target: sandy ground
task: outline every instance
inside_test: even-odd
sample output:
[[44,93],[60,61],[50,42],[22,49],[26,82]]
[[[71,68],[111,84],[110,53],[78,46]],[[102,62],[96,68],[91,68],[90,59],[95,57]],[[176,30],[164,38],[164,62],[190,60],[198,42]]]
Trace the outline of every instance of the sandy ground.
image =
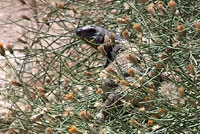
[[[11,23],[10,19],[11,20],[14,21],[18,21],[22,18],[19,17],[23,14],[30,15],[31,13],[31,12],[27,6],[23,6],[21,3],[16,0],[0,0],[0,29],[1,27],[0,34],[0,40],[3,44],[7,44],[9,43],[14,46],[17,47],[17,45],[20,45],[20,43],[18,43],[16,39],[20,36],[20,33],[22,33],[22,29],[18,26],[15,24]],[[23,23],[27,24],[27,22],[23,21]],[[6,26],[5,23],[8,23]]]
[[[13,46],[17,47],[21,44],[17,42],[17,38],[21,35],[18,34],[21,32],[21,28],[19,27],[15,24],[11,24],[10,20],[11,20],[15,21],[19,19],[21,14],[24,12],[27,12],[27,9],[20,3],[16,1],[15,2],[12,0],[0,0],[0,38],[0,42],[4,44],[4,45],[9,44],[13,45]],[[6,86],[7,82],[5,71],[0,70],[1,75],[0,76],[0,83],[1,91],[3,91],[5,86]],[[0,111],[0,115],[4,114],[7,110],[2,108],[2,107],[7,105],[10,104],[6,101],[4,101],[4,96],[0,95],[0,105],[1,109]],[[2,66],[4,65],[4,57],[0,56],[1,67]]]
[[[19,24],[25,26],[37,26],[33,17],[30,21],[24,20],[21,17],[23,14],[30,17],[34,15],[34,11],[30,8],[31,6],[31,1],[34,1],[32,0],[25,0],[26,4],[24,5],[17,0],[0,0],[0,42],[4,44],[4,47],[8,44],[12,45],[14,49],[16,49],[23,48],[25,44],[22,43],[16,40],[24,33],[24,31],[21,26],[16,25]],[[9,112],[8,108],[13,104],[8,100],[7,101],[5,94],[6,94],[10,92],[9,88],[10,82],[14,77],[14,73],[12,69],[10,69],[6,66],[7,62],[4,57],[0,55],[0,126],[1,124],[1,119]],[[12,64],[16,64],[14,60],[14,56],[12,55],[7,51],[6,50],[6,55],[10,56],[9,60]],[[17,57],[23,54],[22,53],[16,52],[14,52],[16,57]],[[58,28],[55,24],[53,27],[57,30]],[[69,28],[73,28],[72,26],[68,24]],[[2,133],[0,129],[0,134],[4,134],[6,132]],[[49,0],[52,2],[55,0]],[[51,31],[55,33],[57,32],[55,31]],[[61,32],[61,30],[58,31]],[[1,125],[0,128],[1,130]]]
[[[27,5],[23,5],[23,4],[16,0],[0,0],[0,42],[4,44],[5,45],[9,44],[13,46],[14,48],[18,48],[23,47],[23,44],[19,42],[17,42],[17,38],[20,37],[20,33],[23,33],[23,29],[18,26],[14,23],[11,21],[18,21],[22,18],[20,17],[23,13],[24,14],[28,16],[33,14],[33,13]],[[3,97],[2,92],[6,92],[7,88],[6,88],[9,83],[10,77],[6,72],[1,69],[0,70],[0,118],[8,112],[8,110],[4,107],[8,107],[12,104],[10,102],[6,100],[4,96]],[[5,64],[5,58],[2,56],[0,56],[0,67],[4,68],[3,67]],[[27,21],[22,20],[24,21],[19,22],[24,25],[28,25],[31,23]],[[3,134],[1,131],[0,134]]]

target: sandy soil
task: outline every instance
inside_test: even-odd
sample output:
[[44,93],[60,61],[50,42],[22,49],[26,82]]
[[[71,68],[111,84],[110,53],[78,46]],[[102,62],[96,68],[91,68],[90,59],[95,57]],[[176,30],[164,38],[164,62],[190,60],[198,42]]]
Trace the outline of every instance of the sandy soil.
[[[0,0],[0,42],[4,44],[5,47],[8,44],[12,45],[14,49],[17,48],[15,49],[23,48],[25,44],[22,43],[16,40],[24,33],[24,31],[21,26],[16,25],[19,24],[25,26],[37,26],[34,19],[32,18],[31,20],[27,21],[28,20],[23,20],[21,16],[24,14],[25,15],[30,17],[34,15],[34,10],[31,9],[31,1],[34,1],[32,0],[25,0],[26,4],[24,5],[17,0]],[[4,57],[0,55],[0,125],[1,123],[1,119],[9,112],[8,108],[13,104],[8,100],[7,100],[5,95],[2,95],[10,91],[9,90],[9,86],[10,82],[14,77],[14,72],[6,66],[7,62]],[[12,64],[16,64],[12,55],[7,51],[6,50],[6,55],[8,55],[12,58],[9,59]],[[23,53],[15,52],[16,57],[21,55]],[[69,28],[74,28],[69,26],[72,26],[68,24]],[[0,134],[4,134],[2,133],[0,129]],[[55,29],[58,29],[55,25]],[[50,0],[51,2],[55,0]]]
[[[19,2],[16,0],[15,1],[11,0],[0,0],[0,28],[1,26],[0,35],[0,40],[3,44],[7,44],[9,43],[14,46],[17,47],[17,45],[20,45],[20,43],[18,43],[16,39],[20,36],[20,33],[22,33],[22,29],[18,26],[10,21],[18,21],[22,18],[19,17],[23,14],[27,15],[27,16],[32,14],[31,10],[25,5],[23,5]],[[27,25],[27,22],[23,21],[23,24]],[[4,24],[7,23],[7,25]]]
[[[33,13],[27,5],[23,5],[23,4],[16,0],[0,0],[0,42],[4,44],[4,45],[11,44],[14,48],[18,48],[23,47],[23,44],[17,41],[17,38],[20,37],[20,33],[23,33],[23,29],[18,26],[14,23],[13,22],[21,20],[21,15],[24,14],[28,16],[32,15]],[[12,104],[7,100],[6,101],[5,96],[2,95],[2,92],[6,92],[6,90],[10,90],[6,87],[8,87],[9,81],[11,77],[3,70],[1,69],[5,67],[5,58],[2,56],[0,56],[0,119],[9,111],[4,107],[8,107]],[[24,25],[28,25],[31,23],[23,19],[23,21],[19,22]],[[1,131],[0,134],[3,134]]]

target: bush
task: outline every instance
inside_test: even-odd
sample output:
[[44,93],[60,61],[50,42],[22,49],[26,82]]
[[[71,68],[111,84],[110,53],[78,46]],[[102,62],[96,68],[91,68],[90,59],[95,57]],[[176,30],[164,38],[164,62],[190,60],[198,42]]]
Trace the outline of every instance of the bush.
[[[23,25],[17,22],[14,22],[26,31],[18,41],[25,45],[24,49],[5,48],[3,44],[0,47],[0,53],[4,58],[8,65],[5,69],[9,69],[13,76],[8,87],[10,91],[2,92],[12,104],[9,108],[10,112],[2,117],[0,130],[15,133],[44,133],[48,134],[57,133],[112,133],[157,133],[197,133],[199,129],[200,87],[199,67],[200,39],[200,22],[199,18],[200,14],[200,1],[193,1],[179,0],[171,1],[167,0],[148,2],[144,0],[132,1],[120,0],[122,1],[106,0],[99,1],[85,0],[76,0],[53,2],[42,0],[33,4],[34,16],[30,16],[22,15],[20,21],[30,21],[33,25]],[[120,35],[126,39],[129,44],[137,47],[141,53],[141,57],[148,57],[149,61],[144,62],[143,66],[146,70],[146,74],[138,77],[145,81],[141,82],[139,86],[129,85],[130,92],[126,92],[130,99],[118,98],[122,103],[109,108],[105,108],[105,97],[100,87],[101,81],[99,74],[104,68],[105,58],[93,48],[83,42],[80,38],[76,36],[76,28],[92,24],[102,27]],[[97,117],[103,116],[102,111],[109,115],[105,120],[101,120]],[[10,56],[7,52],[12,50],[14,54]],[[120,81],[122,85],[125,81]]]

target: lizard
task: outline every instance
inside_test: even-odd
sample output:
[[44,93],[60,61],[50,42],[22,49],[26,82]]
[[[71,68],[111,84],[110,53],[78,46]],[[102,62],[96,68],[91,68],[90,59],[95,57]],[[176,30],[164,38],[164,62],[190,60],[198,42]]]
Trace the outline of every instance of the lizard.
[[[103,46],[105,51],[106,55],[105,55],[107,59],[105,64],[104,67],[105,68],[100,75],[101,78],[104,84],[102,84],[103,86],[103,90],[109,90],[113,85],[113,83],[117,83],[112,81],[114,80],[107,78],[110,76],[107,76],[109,69],[111,69],[116,73],[117,77],[128,80],[130,77],[129,73],[128,75],[128,70],[133,67],[135,71],[141,75],[142,75],[142,71],[141,73],[142,68],[139,67],[138,64],[131,61],[131,59],[127,59],[127,55],[130,56],[130,54],[134,54],[134,57],[132,57],[128,57],[134,59],[135,57],[136,62],[138,62],[140,57],[136,57],[137,49],[133,46],[132,46],[124,39],[118,35],[114,33],[114,43],[112,44],[106,44],[106,37],[110,37],[112,33],[104,28],[93,25],[89,25],[87,26],[81,27],[76,30],[76,35],[80,37],[80,38],[88,44],[95,49],[99,49],[98,48],[101,44],[105,44]],[[117,84],[115,84],[114,88],[116,88]]]

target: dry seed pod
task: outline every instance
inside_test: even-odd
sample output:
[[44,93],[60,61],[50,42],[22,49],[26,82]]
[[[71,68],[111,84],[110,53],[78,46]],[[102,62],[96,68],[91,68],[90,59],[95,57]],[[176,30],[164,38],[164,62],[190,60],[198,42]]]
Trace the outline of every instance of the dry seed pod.
[[161,12],[165,14],[167,14],[167,11],[163,4],[159,3],[158,2],[158,6],[157,6],[160,12]]
[[153,126],[154,122],[153,120],[148,120],[148,124],[151,128]]
[[124,86],[128,86],[130,84],[128,82],[124,80],[120,80],[120,85]]
[[41,91],[39,91],[39,96],[44,99],[47,99],[45,95],[45,92]]
[[[133,101],[133,105],[138,106],[138,107],[142,105],[139,103],[143,100],[140,98],[135,98]],[[134,97],[133,96],[133,98],[134,98]]]
[[30,20],[30,18],[24,14],[23,13],[20,17],[23,19],[28,20]]
[[113,44],[114,42],[115,44],[115,35],[112,31],[110,34],[110,38]]
[[83,134],[77,127],[73,125],[72,127],[71,125],[71,128],[69,130],[70,133],[77,134]]
[[40,92],[45,92],[45,89],[41,87],[37,87],[37,90]]
[[138,60],[136,56],[135,55],[127,54],[126,57],[127,61],[128,59],[129,61],[134,63],[138,63]]
[[90,72],[86,71],[84,73],[85,76],[91,77],[92,75]]
[[66,99],[69,100],[76,101],[76,99],[73,95],[72,93],[68,93],[66,96]]
[[102,88],[100,88],[95,92],[98,94],[103,94],[104,93]]
[[37,115],[32,116],[32,118],[31,118],[33,122],[39,121],[43,116],[45,114],[42,113]]
[[154,77],[154,76],[158,75],[158,71],[154,70],[152,70],[149,75],[150,77]]
[[105,107],[105,104],[97,101],[96,103],[95,101],[94,107],[101,108]]
[[83,119],[87,119],[86,115],[86,111],[82,111],[79,113],[79,117]]
[[6,44],[6,47],[11,54],[14,54],[12,45],[8,44],[7,46]]
[[164,68],[164,64],[161,62],[159,62],[155,65],[156,69],[160,69]]
[[178,34],[180,37],[184,35],[185,31],[185,27],[181,24],[183,23],[179,23],[177,27]]
[[177,30],[178,32],[182,32],[185,28],[184,27],[182,24],[183,23],[178,23]]
[[155,88],[154,82],[148,82],[149,89],[150,87],[151,89]]
[[161,108],[161,109],[158,110],[158,114],[162,115],[166,115],[167,113],[167,111]]
[[136,121],[138,120],[132,119],[131,118],[130,123],[131,125],[135,125],[137,127],[141,127],[142,125],[138,122]]
[[40,87],[37,87],[39,94],[40,97],[48,101],[48,100],[45,95],[46,92],[44,88]]
[[128,16],[127,16],[124,18],[125,20],[128,25],[131,25],[130,17]]
[[155,9],[154,8],[150,6],[150,7],[147,8],[148,12],[153,16],[157,15],[156,14]]
[[184,97],[184,87],[180,87],[179,89],[178,87],[178,94],[179,92],[180,97]]
[[145,99],[145,101],[149,101],[153,99],[149,96],[146,96]]
[[14,79],[10,82],[12,86],[13,85],[18,87],[21,87],[22,85],[20,82],[15,79]]
[[31,105],[27,104],[24,109],[23,112],[26,113],[31,109]]
[[94,118],[90,112],[88,111],[82,111],[79,113],[79,117],[83,119],[93,120]]
[[160,4],[164,6],[165,7],[166,7],[164,2],[162,1],[158,1],[158,4]]
[[155,16],[156,14],[155,10],[155,6],[154,3],[152,3],[148,5],[147,10],[152,16]]
[[30,48],[28,46],[24,46],[23,49],[24,50],[28,50]]
[[148,90],[149,95],[150,94],[156,96],[156,93],[154,89],[150,88]]
[[116,71],[110,66],[108,66],[106,70],[109,72],[107,73],[111,73],[116,74]]
[[0,54],[3,56],[5,56],[5,50],[2,43],[0,41]]
[[105,42],[108,44],[111,42],[109,37],[107,36],[105,36]]
[[52,82],[51,81],[51,79],[50,78],[46,78],[45,82],[48,83]]
[[53,134],[53,132],[52,128],[49,127],[45,129],[45,134]]
[[129,33],[127,29],[123,31],[122,34],[124,38],[129,39]]
[[16,112],[17,111],[11,110],[6,114],[6,117],[14,117]]
[[122,18],[118,18],[116,19],[117,23],[122,24],[126,24],[126,20]]
[[155,9],[155,4],[153,3],[151,3],[147,6],[150,7],[151,7]]
[[60,9],[64,9],[64,3],[58,2],[56,2],[56,7]]
[[135,31],[142,32],[142,29],[141,24],[137,23],[135,24],[134,24],[133,28]]
[[70,82],[70,80],[66,78],[65,80],[64,78],[64,85],[65,87],[69,86]]
[[190,74],[195,75],[195,70],[193,64],[190,63],[187,67],[187,71],[188,70]]
[[99,47],[97,48],[100,53],[104,56],[106,56],[106,53],[103,45],[99,45],[101,46],[97,46]]
[[176,10],[176,2],[172,0],[168,3],[169,6],[172,10],[174,13]]
[[195,25],[195,29],[196,27],[199,31],[200,29],[200,21],[196,21],[198,22],[195,22],[194,27]]
[[16,41],[26,44],[24,43],[28,43],[22,39],[20,37],[16,39],[18,40]]
[[129,68],[128,72],[131,77],[134,77],[136,73],[135,69],[131,68]]

